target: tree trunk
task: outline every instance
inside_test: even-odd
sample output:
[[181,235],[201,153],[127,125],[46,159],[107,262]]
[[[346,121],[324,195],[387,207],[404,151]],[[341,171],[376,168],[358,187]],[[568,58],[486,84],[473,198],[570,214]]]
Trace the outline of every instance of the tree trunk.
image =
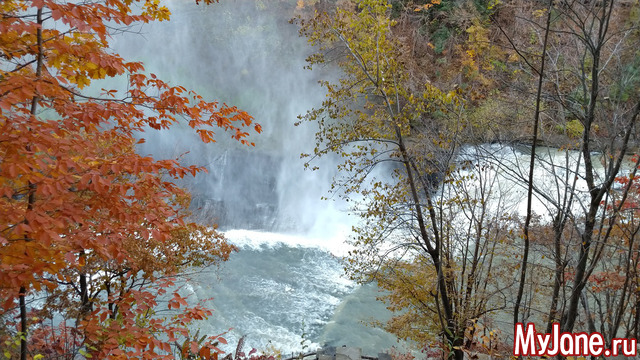
[[[28,328],[27,319],[26,296],[27,289],[25,286],[21,286],[19,290],[19,304],[21,329],[20,352],[20,360],[26,360],[28,352]],[[39,26],[36,33],[37,39],[36,72],[36,80],[40,79],[42,75],[43,62],[44,58],[43,49],[42,26],[43,22],[42,13],[43,13],[42,8],[38,8],[36,16],[36,21]],[[29,180],[28,188],[27,211],[32,210],[35,202],[35,197],[36,185]],[[36,115],[39,98],[37,93],[32,99],[30,113],[33,117]],[[31,146],[28,145],[25,150],[28,154],[31,150]],[[24,241],[32,241],[29,237]],[[28,220],[25,219],[25,223],[28,224]]]
[[20,330],[20,360],[27,360],[27,354],[28,350],[27,341],[27,312],[25,299],[26,291],[24,286],[20,288],[19,298],[20,320],[21,327]]
[[519,284],[514,309],[513,321],[514,325],[519,322],[519,311],[524,291],[526,280],[528,260],[530,244],[530,237],[529,233],[532,216],[533,178],[534,173],[536,154],[536,150],[538,139],[538,131],[540,120],[543,81],[544,79],[545,65],[548,37],[550,29],[552,0],[549,0],[548,6],[547,17],[540,63],[540,68],[537,70],[538,74],[538,84],[536,98],[536,107],[534,117],[534,122],[531,153],[529,168],[527,192],[527,209],[525,223],[523,229],[524,246]]

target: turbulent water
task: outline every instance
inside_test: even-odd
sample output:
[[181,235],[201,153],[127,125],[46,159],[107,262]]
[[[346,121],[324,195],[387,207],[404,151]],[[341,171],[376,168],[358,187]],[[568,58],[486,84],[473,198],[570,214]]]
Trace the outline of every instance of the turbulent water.
[[[247,347],[278,350],[286,353],[311,349],[324,345],[362,347],[366,355],[395,345],[395,338],[389,334],[363,324],[375,318],[384,320],[390,315],[375,298],[379,295],[374,286],[359,286],[344,278],[340,258],[347,250],[344,242],[354,222],[339,201],[320,201],[329,189],[335,165],[330,157],[316,163],[321,171],[304,171],[300,153],[313,151],[315,128],[310,124],[294,127],[298,115],[323,102],[324,93],[317,83],[318,78],[334,77],[337,71],[328,66],[312,72],[302,69],[311,50],[288,20],[295,15],[296,1],[228,0],[211,6],[200,6],[184,1],[170,2],[173,14],[170,23],[149,24],[129,31],[114,38],[116,50],[126,58],[144,62],[147,70],[170,82],[195,90],[208,99],[218,99],[247,111],[263,126],[264,133],[252,137],[256,148],[242,147],[222,132],[216,134],[216,144],[201,144],[188,126],[178,126],[167,132],[150,131],[144,134],[147,141],[138,151],[159,158],[179,158],[184,162],[206,167],[209,172],[182,184],[194,194],[192,209],[197,220],[218,224],[232,243],[240,248],[220,270],[198,274],[184,287],[194,300],[214,298],[209,304],[216,311],[210,320],[199,325],[202,334],[218,334],[232,329],[226,334],[231,352],[241,336],[247,335]],[[526,189],[520,185],[528,167],[528,152],[495,144],[461,149],[459,160],[487,159],[496,166],[477,166],[485,181],[496,186],[491,192],[501,205],[495,211],[523,213]],[[573,154],[540,148],[542,162],[535,173],[542,191],[552,195],[567,186],[557,174],[572,175],[562,168],[575,162]],[[545,197],[534,201],[534,211],[544,215]],[[470,188],[469,196],[474,196],[478,189]],[[442,187],[454,195],[458,190]]]
[[[341,265],[330,249],[307,242],[308,238],[272,233],[238,230],[226,232],[227,237],[242,248],[224,267],[221,273],[201,274],[191,289],[199,299],[215,296],[212,302],[215,313],[210,324],[203,324],[202,329],[209,333],[218,329],[234,328],[226,337],[234,344],[242,334],[247,336],[247,346],[262,349],[278,349],[286,353],[314,349],[326,345],[338,346],[343,345],[362,347],[365,353],[374,354],[395,345],[395,339],[385,331],[364,325],[374,319],[384,319],[388,315],[382,304],[376,301],[377,291],[373,286],[358,286],[344,278]],[[220,281],[215,277],[220,274]]]
[[197,274],[184,288],[196,300],[215,298],[208,304],[216,310],[210,320],[199,325],[201,334],[218,334],[233,328],[226,335],[232,351],[240,336],[246,335],[247,347],[293,352],[312,349],[324,345],[363,347],[365,354],[374,354],[395,344],[395,338],[389,334],[364,324],[375,317],[384,319],[389,316],[383,305],[374,299],[379,295],[374,286],[359,286],[344,278],[339,257],[345,253],[344,241],[353,222],[339,201],[321,201],[320,197],[327,194],[335,166],[329,158],[317,163],[323,169],[315,172],[304,171],[300,153],[312,151],[315,129],[310,125],[294,127],[297,116],[318,105],[325,98],[316,76],[332,76],[334,69],[320,69],[320,73],[304,70],[305,59],[311,50],[289,20],[295,13],[296,1],[228,1],[201,7],[186,1],[169,2],[173,19],[167,23],[149,24],[114,37],[115,50],[126,58],[143,62],[147,71],[175,85],[179,84],[195,90],[208,99],[218,99],[249,112],[264,129],[264,133],[253,137],[256,148],[244,147],[229,139],[230,135],[219,131],[216,144],[201,144],[188,126],[178,126],[168,131],[149,131],[142,135],[147,141],[138,151],[159,158],[180,158],[183,162],[207,167],[208,172],[182,184],[194,194],[192,206],[195,218],[203,222],[217,223],[232,243],[240,248],[220,270]]

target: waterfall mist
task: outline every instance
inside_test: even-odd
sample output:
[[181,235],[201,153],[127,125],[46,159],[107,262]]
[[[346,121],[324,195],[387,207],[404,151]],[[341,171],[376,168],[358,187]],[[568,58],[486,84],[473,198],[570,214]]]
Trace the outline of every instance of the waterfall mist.
[[298,116],[322,101],[325,96],[317,81],[319,74],[304,69],[306,54],[310,51],[305,39],[299,37],[296,26],[288,23],[295,11],[295,2],[226,1],[208,6],[196,5],[191,2],[171,2],[172,18],[169,23],[149,24],[126,35],[115,38],[115,49],[125,57],[142,61],[147,70],[174,85],[179,84],[196,91],[208,99],[217,99],[230,105],[235,105],[251,114],[263,128],[263,133],[250,137],[256,144],[255,149],[240,145],[223,132],[218,132],[215,144],[202,144],[187,126],[173,128],[169,131],[149,131],[145,133],[146,143],[139,148],[139,152],[159,158],[180,158],[183,162],[207,167],[208,172],[183,183],[193,194],[192,207],[197,220],[217,224],[224,230],[239,228],[298,233],[314,233],[332,239],[331,233],[350,228],[339,203],[319,200],[327,192],[335,167],[327,158],[319,163],[321,171],[304,171],[300,153],[313,151],[315,129],[313,124],[294,125]]
[[300,154],[314,152],[316,125],[307,123],[295,127],[297,116],[320,104],[326,96],[317,81],[335,76],[338,69],[328,67],[311,71],[304,69],[306,56],[312,51],[304,38],[299,38],[297,27],[289,23],[296,10],[296,1],[227,1],[208,6],[196,5],[191,1],[168,2],[172,13],[171,22],[148,24],[114,37],[114,49],[125,58],[143,62],[147,71],[170,83],[192,89],[204,97],[237,106],[252,115],[263,128],[263,134],[252,134],[250,140],[256,143],[255,148],[241,145],[222,131],[216,133],[216,144],[203,144],[187,125],[181,124],[168,131],[150,130],[143,134],[146,142],[137,149],[142,154],[164,159],[180,158],[183,163],[203,166],[209,171],[180,183],[193,194],[192,211],[197,221],[218,224],[229,240],[241,248],[224,266],[219,274],[200,273],[181,289],[194,300],[215,297],[208,305],[215,309],[214,317],[199,325],[201,333],[215,334],[234,328],[225,336],[233,347],[241,335],[247,335],[247,346],[263,350],[271,348],[287,352],[325,345],[347,345],[363,347],[365,353],[372,353],[395,344],[395,338],[381,330],[367,327],[362,323],[385,312],[384,305],[375,301],[375,290],[360,287],[343,277],[342,265],[336,256],[346,252],[345,240],[354,220],[347,214],[345,202],[320,200],[328,193],[338,160],[327,157],[313,162],[321,169],[316,171],[305,170]]

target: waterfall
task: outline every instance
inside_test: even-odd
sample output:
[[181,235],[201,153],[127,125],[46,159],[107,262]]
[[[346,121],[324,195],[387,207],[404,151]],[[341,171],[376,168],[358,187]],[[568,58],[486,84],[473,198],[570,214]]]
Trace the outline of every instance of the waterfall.
[[168,131],[150,131],[144,134],[147,142],[139,148],[139,152],[159,158],[179,158],[185,163],[203,166],[210,172],[187,181],[183,184],[194,196],[192,208],[198,220],[217,223],[223,230],[239,228],[299,233],[326,230],[336,226],[335,221],[346,218],[341,214],[331,214],[340,210],[341,204],[320,201],[329,188],[335,165],[324,159],[320,171],[304,171],[300,153],[313,151],[315,128],[310,124],[294,125],[299,115],[316,106],[324,99],[324,92],[317,83],[317,73],[304,69],[306,57],[311,49],[289,21],[294,14],[295,4],[246,1],[227,1],[207,6],[183,2],[171,2],[172,20],[168,22],[150,24],[115,37],[115,50],[127,58],[142,61],[148,71],[173,84],[193,89],[208,99],[217,99],[230,105],[235,105],[251,114],[263,128],[263,133],[250,138],[257,144],[254,148],[239,145],[223,132],[217,132],[215,144],[201,144],[186,126],[175,127]]
[[172,15],[170,22],[147,24],[114,37],[114,50],[127,59],[143,62],[147,71],[170,83],[192,89],[204,97],[237,106],[251,114],[264,130],[262,134],[252,136],[255,148],[240,145],[221,130],[215,134],[215,144],[203,144],[186,125],[175,126],[169,131],[150,130],[141,135],[147,141],[137,149],[141,154],[160,159],[179,159],[183,163],[204,166],[209,172],[181,182],[193,195],[191,209],[199,222],[218,224],[229,240],[241,249],[217,273],[204,272],[191,279],[183,289],[193,300],[215,298],[207,304],[215,310],[211,319],[199,325],[200,333],[218,334],[233,328],[227,335],[231,352],[240,336],[247,335],[246,346],[266,350],[271,348],[289,352],[322,345],[349,345],[363,347],[367,354],[395,345],[395,338],[380,330],[367,327],[361,322],[385,313],[384,305],[375,301],[376,289],[369,287],[362,288],[344,278],[339,256],[346,253],[345,240],[354,220],[346,214],[346,205],[339,200],[324,201],[320,198],[328,193],[338,160],[327,157],[315,163],[321,169],[316,171],[305,170],[300,154],[314,152],[315,124],[294,125],[298,115],[321,103],[325,93],[316,81],[332,75],[332,68],[312,72],[304,69],[306,57],[312,50],[289,21],[295,11],[295,2],[239,1],[227,0],[209,6],[197,5],[186,1],[168,2]]

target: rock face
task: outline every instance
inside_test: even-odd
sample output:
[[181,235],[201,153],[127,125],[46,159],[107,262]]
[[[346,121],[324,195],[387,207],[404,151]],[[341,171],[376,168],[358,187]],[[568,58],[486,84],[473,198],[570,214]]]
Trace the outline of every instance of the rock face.
[[229,150],[212,160],[207,166],[209,173],[203,180],[188,185],[193,195],[191,209],[196,220],[206,223],[216,223],[223,229],[237,228],[252,229],[270,229],[274,227],[278,211],[278,178],[282,161],[276,157],[257,152],[252,152],[237,150]]
[[363,356],[361,348],[344,346],[340,347],[334,347],[330,346],[319,350],[315,353],[307,354],[311,356],[315,355],[317,360],[387,360],[392,360],[390,355],[387,353],[379,353],[377,357]]
[[336,348],[336,355],[335,360],[360,360],[362,355],[361,353],[361,349],[359,348],[347,347],[338,347],[340,348]]

